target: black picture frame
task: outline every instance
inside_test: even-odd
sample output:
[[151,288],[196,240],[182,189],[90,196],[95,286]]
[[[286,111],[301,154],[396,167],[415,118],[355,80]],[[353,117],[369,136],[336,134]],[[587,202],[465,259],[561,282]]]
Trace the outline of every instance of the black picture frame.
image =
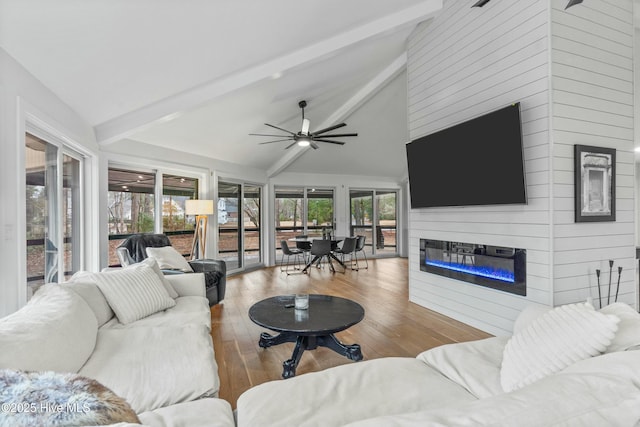
[[582,145],[574,145],[575,178],[574,182],[575,194],[575,222],[596,222],[615,221],[616,217],[616,150],[614,149]]

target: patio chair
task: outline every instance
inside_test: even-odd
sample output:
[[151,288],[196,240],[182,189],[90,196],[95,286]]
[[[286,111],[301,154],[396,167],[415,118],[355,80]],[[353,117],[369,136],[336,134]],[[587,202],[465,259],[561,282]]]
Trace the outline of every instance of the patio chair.
[[360,268],[358,260],[358,253],[362,253],[363,258],[364,256],[365,264],[365,269],[368,269],[368,262],[366,254],[365,250],[364,252],[366,236],[362,235],[358,235],[357,237],[356,248],[354,254],[355,262],[356,266],[353,270],[359,270]]
[[353,237],[346,237],[343,242],[342,246],[334,251],[335,254],[339,254],[342,262],[346,269],[345,259],[345,255],[350,257],[349,261],[351,265],[349,268],[353,270],[353,258],[356,248],[357,238]]
[[[293,270],[300,270],[300,264],[304,262],[304,254],[302,250],[297,248],[289,248],[288,244],[286,240],[281,240],[281,249],[282,253],[281,268],[280,266],[281,272],[286,272],[287,275],[294,274],[289,272],[289,268],[291,265],[291,257],[294,257]],[[287,256],[286,268],[282,269],[284,264],[285,266],[284,257]]]

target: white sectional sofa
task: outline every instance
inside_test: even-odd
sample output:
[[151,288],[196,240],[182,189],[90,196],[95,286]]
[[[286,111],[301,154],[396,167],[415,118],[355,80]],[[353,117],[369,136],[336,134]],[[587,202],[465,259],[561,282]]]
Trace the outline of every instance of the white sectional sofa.
[[[142,424],[151,427],[294,427],[553,426],[640,426],[640,315],[632,307],[617,303],[596,311],[588,302],[550,309],[532,306],[521,313],[514,327],[514,335],[436,347],[413,358],[391,357],[355,363],[256,386],[239,396],[235,415],[226,401],[217,398],[219,382],[210,333],[210,315],[202,274],[167,276],[164,290],[135,303],[135,296],[120,295],[137,278],[106,273],[80,274],[67,284],[43,286],[25,307],[0,321],[0,404],[7,402],[7,388],[3,381],[2,370],[73,372],[100,382],[126,401]],[[52,425],[43,422],[19,423],[14,414],[0,411],[0,426]],[[149,272],[150,261],[130,270],[143,269],[146,276],[162,279],[159,271]],[[113,422],[119,427],[131,427],[139,424]],[[115,285],[116,293],[106,286]]]
[[[192,427],[234,427],[234,417],[229,403],[217,398],[219,381],[210,332],[211,322],[209,305],[205,293],[204,276],[199,273],[163,277],[175,293],[169,298],[169,290],[159,298],[169,307],[137,320],[121,323],[100,288],[95,277],[103,277],[111,272],[75,275],[73,280],[61,285],[44,285],[24,308],[0,321],[0,369],[35,371],[71,372],[96,380],[126,400],[143,424],[153,427],[187,426]],[[12,414],[0,413],[0,425],[19,426],[18,418],[11,418]]]
[[523,312],[518,320],[513,337],[496,337],[472,342],[446,345],[429,350],[414,358],[385,358],[345,365],[284,380],[265,383],[242,393],[237,404],[237,427],[332,427],[505,426],[586,426],[640,426],[640,350],[640,315],[625,304],[614,304],[598,312],[587,304],[577,304],[553,310],[532,308]]

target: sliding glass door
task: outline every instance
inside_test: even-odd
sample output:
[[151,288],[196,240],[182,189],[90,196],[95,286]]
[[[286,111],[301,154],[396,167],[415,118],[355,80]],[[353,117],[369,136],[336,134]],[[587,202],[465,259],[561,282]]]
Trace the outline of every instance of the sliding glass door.
[[25,138],[26,219],[27,274],[28,298],[44,283],[60,282],[69,278],[73,273],[82,269],[81,202],[81,168],[84,157],[61,144],[57,144],[38,137],[30,133],[26,133]]
[[398,251],[396,242],[397,222],[397,192],[393,190],[350,190],[351,226],[350,224],[351,235],[362,235],[366,237],[364,250],[371,255],[396,255]]
[[262,263],[261,254],[261,186],[245,184],[243,194],[243,214],[244,218],[243,225],[243,242],[244,266],[247,267]]
[[374,221],[376,225],[375,242],[375,253],[379,255],[383,254],[396,255],[398,252],[396,237],[397,225],[397,191],[392,191],[375,190],[375,212]]
[[227,265],[227,270],[232,270],[241,268],[241,260],[240,253],[241,241],[240,226],[241,226],[239,210],[240,205],[241,185],[227,182],[219,181],[218,184],[218,250],[219,258],[224,260]]
[[335,222],[334,217],[334,190],[330,188],[300,187],[283,187],[275,187],[275,237],[276,259],[281,260],[281,241],[290,239],[298,235],[306,235],[310,237],[322,237],[323,231],[333,230]]
[[218,185],[218,203],[217,207],[218,227],[218,256],[226,262],[228,270],[241,270],[262,263],[261,250],[261,187],[253,184],[237,183],[219,180]]

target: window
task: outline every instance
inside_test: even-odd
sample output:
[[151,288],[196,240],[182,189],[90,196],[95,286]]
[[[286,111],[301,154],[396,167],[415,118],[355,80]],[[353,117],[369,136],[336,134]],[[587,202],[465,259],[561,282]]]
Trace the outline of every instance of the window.
[[322,233],[323,229],[332,229],[334,222],[334,214],[333,189],[320,189],[312,188],[307,190],[307,215],[306,234],[312,237],[322,237]]
[[225,260],[228,270],[240,270],[262,262],[261,251],[261,187],[254,184],[226,182],[221,179],[218,183],[218,203],[217,207],[218,227],[218,253],[220,258]]
[[163,174],[162,201],[162,212],[163,232],[168,235],[172,245],[176,250],[184,255],[189,255],[191,250],[195,225],[195,217],[185,215],[185,200],[198,199],[199,188],[198,187],[198,179],[182,176]]
[[362,235],[366,237],[365,249],[368,254],[377,255],[385,254],[396,255],[397,251],[396,235],[397,229],[397,192],[393,190],[350,190],[351,225],[350,229],[351,235]]
[[107,205],[108,213],[109,245],[109,266],[115,266],[119,265],[116,253],[116,249],[126,237],[132,234],[154,231],[155,213],[155,173],[147,171],[137,171],[114,168],[109,168],[108,175],[108,201]]
[[334,190],[329,188],[275,187],[275,237],[276,259],[281,259],[280,249],[282,240],[287,240],[298,235],[307,235],[311,237],[321,237],[324,230],[334,228]]
[[304,202],[304,188],[279,187],[275,189],[275,245],[276,249],[280,249],[280,242],[289,238],[295,237],[296,234],[305,234],[302,218],[304,214],[303,210]]
[[[185,216],[185,200],[197,199],[200,190],[198,178],[173,174],[164,174],[154,170],[130,169],[118,167],[110,167],[108,173],[108,181],[109,266],[118,266],[119,262],[115,249],[130,235],[138,233],[163,233],[169,236],[172,246],[186,257],[190,255],[196,218]],[[158,203],[156,194],[162,194]],[[156,212],[161,212],[160,216],[156,217]],[[161,182],[161,188],[157,188]]]
[[81,213],[81,178],[82,156],[65,146],[49,142],[30,133],[25,133],[26,220],[26,230],[28,299],[43,283],[63,281],[82,268],[81,245],[82,240],[80,223]]
[[262,262],[261,251],[261,186],[245,184],[243,193],[244,237],[244,262],[245,266],[255,265]]

